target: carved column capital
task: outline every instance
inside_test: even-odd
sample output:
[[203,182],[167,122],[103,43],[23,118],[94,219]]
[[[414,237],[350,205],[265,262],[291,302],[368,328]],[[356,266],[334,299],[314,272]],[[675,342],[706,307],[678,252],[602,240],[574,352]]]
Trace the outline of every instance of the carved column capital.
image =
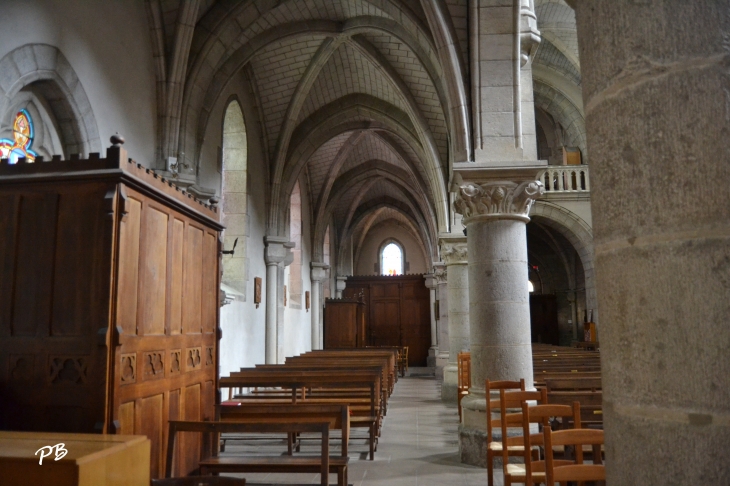
[[468,258],[467,240],[466,236],[451,235],[449,236],[442,236],[439,241],[440,253],[442,259],[446,265],[463,264],[467,264]]
[[447,282],[447,268],[445,264],[440,262],[434,264],[434,270],[433,275],[437,282],[437,284],[441,284]]
[[492,219],[516,219],[526,222],[530,220],[528,215],[533,202],[544,193],[544,187],[539,180],[518,182],[506,181],[498,181],[482,183],[465,183],[459,186],[454,206],[456,212],[464,216],[464,225],[477,220]]
[[431,274],[424,274],[425,284],[425,286],[429,289],[435,289],[438,283],[433,273],[429,273]]
[[284,261],[287,266],[291,261],[293,255],[290,250],[295,246],[295,242],[291,242],[286,238],[280,237],[264,236],[265,250],[264,256],[266,265],[276,265]]
[[329,269],[329,265],[319,262],[311,262],[311,268],[310,277],[312,281],[320,281],[325,279],[327,275],[327,270]]

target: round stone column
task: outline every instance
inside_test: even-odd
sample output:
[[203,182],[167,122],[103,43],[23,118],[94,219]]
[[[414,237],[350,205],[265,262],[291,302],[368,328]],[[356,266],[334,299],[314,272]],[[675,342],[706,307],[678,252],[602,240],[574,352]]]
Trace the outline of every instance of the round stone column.
[[601,321],[600,334],[606,454],[607,484],[614,486],[642,484],[730,484],[730,356],[730,159],[730,88],[729,59],[730,6],[727,1],[689,1],[639,2],[595,0],[576,2],[588,147],[590,154],[596,285]]
[[312,262],[310,275],[311,281],[311,303],[311,345],[313,350],[323,349],[323,335],[320,316],[321,312],[321,281],[326,278],[326,270],[330,267],[324,263]]
[[502,181],[462,185],[455,208],[463,215],[468,237],[468,264],[470,315],[471,385],[469,393],[462,401],[462,424],[459,431],[461,461],[469,464],[486,466],[486,409],[485,380],[519,380],[524,378],[528,389],[533,386],[533,369],[531,345],[526,226],[530,205],[543,189],[539,181],[521,182]]
[[441,257],[447,267],[448,279],[447,287],[448,291],[448,306],[449,360],[443,371],[442,400],[449,403],[457,403],[458,374],[457,357],[461,351],[469,351],[470,335],[468,271],[467,262],[467,240],[465,236],[448,234],[440,236],[440,249]]
[[435,307],[436,295],[437,281],[435,274],[432,273],[424,275],[426,287],[429,289],[430,300],[429,298],[430,306],[430,329],[431,345],[428,352],[427,365],[429,367],[435,368],[436,362],[436,356],[438,352],[437,324],[437,317],[435,314]]
[[290,249],[294,244],[290,242],[287,238],[281,237],[264,236],[265,250],[264,257],[267,270],[266,273],[266,317],[265,340],[265,364],[277,364],[277,355],[278,335],[277,331],[278,309],[278,274],[279,264],[285,261],[290,253]]

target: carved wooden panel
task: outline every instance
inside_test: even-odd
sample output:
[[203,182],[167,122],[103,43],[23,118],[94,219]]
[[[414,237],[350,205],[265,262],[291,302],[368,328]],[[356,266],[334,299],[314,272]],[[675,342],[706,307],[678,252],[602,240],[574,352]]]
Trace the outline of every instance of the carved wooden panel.
[[182,363],[182,351],[179,349],[170,351],[170,359],[169,372],[172,376],[172,374],[178,374],[181,372],[183,364]]
[[155,351],[143,353],[144,373],[144,379],[147,380],[164,378],[165,374],[165,361],[164,359],[165,353],[164,349],[159,351]]
[[214,365],[215,359],[215,351],[213,346],[209,346],[205,348],[205,367]]
[[136,358],[136,353],[129,353],[127,354],[122,354],[121,357],[120,367],[121,383],[124,385],[134,383],[136,382],[137,371]]
[[17,381],[23,381],[32,380],[34,373],[34,366],[35,356],[32,354],[10,354],[8,373],[10,380]]
[[196,347],[194,348],[187,348],[185,354],[185,361],[186,365],[185,370],[186,372],[195,371],[201,367],[202,361],[202,347]]
[[87,374],[88,370],[88,358],[84,356],[51,356],[49,360],[49,380],[52,385],[86,385],[88,378]]

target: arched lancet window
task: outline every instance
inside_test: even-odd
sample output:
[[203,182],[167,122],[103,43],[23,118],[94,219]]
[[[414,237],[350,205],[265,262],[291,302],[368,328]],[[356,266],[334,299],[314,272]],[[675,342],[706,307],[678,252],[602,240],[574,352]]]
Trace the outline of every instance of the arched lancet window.
[[27,110],[21,109],[16,115],[13,124],[12,131],[13,139],[0,139],[0,158],[5,159],[9,159],[9,164],[16,164],[21,157],[25,157],[27,162],[34,162],[36,154],[31,148],[34,138],[34,126],[30,115]]
[[[330,226],[328,225],[325,232],[323,248],[323,261],[326,265],[330,265],[331,260],[330,251]],[[323,298],[331,298],[331,292],[330,279],[329,277],[323,280]]]
[[532,282],[528,280],[528,291],[529,293],[533,293],[534,291],[534,286]]
[[296,245],[292,248],[293,260],[289,267],[289,291],[290,297],[289,301],[291,307],[301,309],[302,299],[302,261],[301,257],[302,217],[302,212],[301,207],[302,201],[300,185],[297,181],[291,195],[290,202],[290,241]]
[[380,257],[381,263],[381,275],[391,275],[389,276],[402,275],[404,272],[404,255],[401,246],[394,242],[390,242],[382,248]]
[[228,105],[225,112],[223,123],[222,158],[222,183],[221,194],[223,213],[223,221],[226,228],[224,235],[224,248],[231,249],[238,239],[234,255],[226,256],[223,260],[223,283],[231,287],[242,295],[244,301],[247,284],[247,277],[245,268],[247,240],[246,230],[248,217],[247,210],[247,142],[246,129],[241,108],[237,101],[233,100]]

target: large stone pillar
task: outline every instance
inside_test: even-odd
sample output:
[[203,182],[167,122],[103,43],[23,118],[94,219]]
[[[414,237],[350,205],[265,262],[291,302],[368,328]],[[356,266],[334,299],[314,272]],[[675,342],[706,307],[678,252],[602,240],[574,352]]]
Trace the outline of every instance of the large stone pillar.
[[535,198],[543,193],[542,184],[534,179],[538,171],[534,169],[508,170],[513,180],[488,182],[477,181],[461,184],[454,206],[463,216],[468,235],[471,368],[471,386],[469,395],[462,400],[462,424],[460,428],[460,449],[462,462],[478,465],[485,464],[486,452],[485,380],[518,380],[524,378],[529,390],[533,383],[528,277],[526,226],[529,210]]
[[440,254],[447,267],[448,277],[448,291],[449,359],[448,363],[444,368],[444,380],[442,386],[442,401],[456,404],[458,379],[457,374],[457,354],[463,351],[469,351],[470,332],[468,274],[467,261],[467,240],[465,236],[450,234],[441,234],[440,239]]
[[433,273],[424,275],[426,287],[429,289],[430,300],[430,329],[431,345],[429,349],[427,360],[427,367],[435,367],[436,363],[436,357],[438,350],[438,343],[436,323],[437,321],[435,311],[436,292],[437,282],[435,275]]
[[313,350],[319,349],[323,349],[323,333],[320,316],[322,307],[321,304],[321,283],[326,277],[328,265],[320,262],[312,262],[310,275],[311,279],[311,287],[312,291],[311,296],[311,345]]
[[279,297],[278,288],[279,264],[286,260],[293,244],[287,238],[281,237],[266,236],[264,239],[265,246],[266,282],[266,318],[265,341],[265,364],[277,364],[277,353],[278,335],[277,331],[278,317],[278,303]]
[[588,146],[590,153],[596,286],[602,326],[600,331],[608,485],[658,484],[730,484],[730,357],[730,326],[730,100],[729,49],[730,7],[727,1],[684,1],[644,2],[620,0],[578,1],[576,13],[582,70]]

